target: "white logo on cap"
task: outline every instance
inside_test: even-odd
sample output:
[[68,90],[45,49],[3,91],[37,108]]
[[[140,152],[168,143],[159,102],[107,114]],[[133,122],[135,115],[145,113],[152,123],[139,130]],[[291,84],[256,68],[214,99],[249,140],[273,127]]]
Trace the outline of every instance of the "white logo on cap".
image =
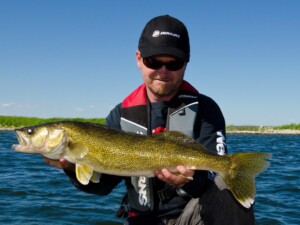
[[180,38],[180,36],[181,35],[170,32],[164,31],[155,30],[152,35],[152,37],[156,37],[155,38],[160,36],[161,35],[165,35],[172,36],[178,38]]
[[152,35],[152,37],[158,37],[160,35],[160,31],[156,30],[155,30]]

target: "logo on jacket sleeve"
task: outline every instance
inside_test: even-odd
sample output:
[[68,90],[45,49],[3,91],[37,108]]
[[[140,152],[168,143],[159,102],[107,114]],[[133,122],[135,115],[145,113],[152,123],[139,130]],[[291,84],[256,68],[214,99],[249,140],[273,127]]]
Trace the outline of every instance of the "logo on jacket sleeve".
[[222,132],[218,131],[217,133],[217,137],[216,142],[217,142],[216,149],[218,154],[221,155],[225,155],[226,151],[226,147],[225,138]]

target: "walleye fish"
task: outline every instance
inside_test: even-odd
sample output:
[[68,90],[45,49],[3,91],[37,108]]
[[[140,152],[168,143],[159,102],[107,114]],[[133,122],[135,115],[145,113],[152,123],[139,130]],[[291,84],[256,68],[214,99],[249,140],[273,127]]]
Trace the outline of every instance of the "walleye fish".
[[174,172],[179,164],[194,170],[203,170],[212,171],[218,174],[218,175],[235,197],[244,207],[248,208],[254,203],[255,189],[255,176],[266,169],[270,163],[266,160],[271,159],[271,155],[267,153],[252,152],[248,153],[239,153],[221,156],[210,152],[204,147],[196,142],[191,138],[179,132],[175,131],[164,132],[154,136],[148,136],[122,131],[105,126],[93,123],[66,121],[56,122],[21,128],[15,130],[19,143],[12,146],[15,151],[30,153],[38,153],[50,159],[57,159],[64,158],[72,163],[76,164],[76,174],[77,178],[82,184],[86,185],[90,182],[99,182],[101,173],[123,176],[145,176],[150,177],[154,176],[154,171],[166,168]]

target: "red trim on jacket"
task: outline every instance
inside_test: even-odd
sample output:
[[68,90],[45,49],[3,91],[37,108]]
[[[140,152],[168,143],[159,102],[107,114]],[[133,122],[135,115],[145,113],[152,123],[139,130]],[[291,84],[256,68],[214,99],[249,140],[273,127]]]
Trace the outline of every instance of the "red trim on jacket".
[[125,108],[141,105],[145,105],[147,104],[146,95],[147,97],[146,90],[146,85],[144,84],[142,84],[124,99],[122,103],[122,107]]
[[191,85],[191,84],[186,81],[183,81],[180,88],[180,91],[186,91],[193,92],[195,94],[199,94],[198,90]]
[[[147,97],[146,99],[147,94],[146,89],[146,85],[144,84],[142,84],[124,99],[122,103],[122,107],[125,108],[137,106],[142,105],[146,105],[147,103]],[[192,92],[196,94],[199,94],[199,92],[190,84],[186,81],[183,81],[180,87],[180,91],[188,91]]]

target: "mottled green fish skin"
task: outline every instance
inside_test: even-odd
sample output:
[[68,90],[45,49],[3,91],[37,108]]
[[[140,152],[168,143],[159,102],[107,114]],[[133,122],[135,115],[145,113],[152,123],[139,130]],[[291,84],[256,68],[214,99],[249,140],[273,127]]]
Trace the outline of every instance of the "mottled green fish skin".
[[[180,132],[172,131],[163,133],[153,136],[146,136],[114,129],[102,125],[91,123],[68,121],[63,121],[51,123],[43,124],[30,128],[34,130],[34,134],[26,134],[27,128],[18,129],[17,132],[27,135],[30,140],[30,135],[39,135],[39,130],[46,129],[50,131],[57,130],[56,134],[63,131],[66,143],[60,146],[64,146],[63,151],[59,157],[64,157],[70,161],[78,165],[77,174],[86,169],[79,168],[80,165],[86,165],[96,172],[124,176],[153,176],[155,171],[164,168],[175,170],[178,165],[182,165],[197,170],[203,170],[212,171],[220,175],[227,187],[233,194],[238,201],[245,207],[249,208],[254,201],[255,191],[255,183],[254,179],[257,174],[265,170],[269,164],[267,160],[271,158],[270,154],[255,152],[234,154],[221,156],[210,152],[205,148]],[[26,152],[26,147],[21,151]],[[18,147],[12,147],[17,151]]]

